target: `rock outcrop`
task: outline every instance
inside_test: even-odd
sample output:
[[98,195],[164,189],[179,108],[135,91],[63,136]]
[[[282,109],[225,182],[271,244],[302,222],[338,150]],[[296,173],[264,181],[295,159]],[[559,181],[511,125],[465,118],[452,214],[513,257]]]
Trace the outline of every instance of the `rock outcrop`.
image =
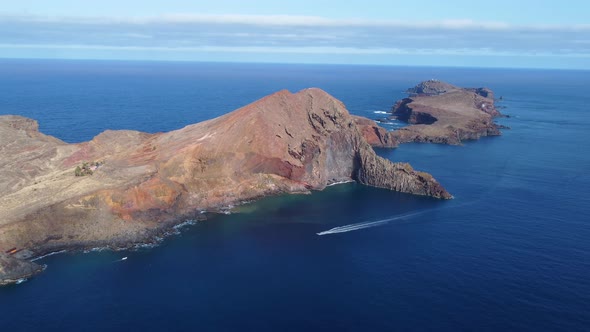
[[28,261],[16,258],[6,254],[0,252],[0,286],[10,284],[17,283],[20,281],[33,276],[43,271],[43,267],[33,262]]
[[[202,211],[217,211],[231,205],[269,195],[284,193],[304,193],[310,190],[321,190],[331,183],[354,180],[364,184],[410,193],[447,199],[452,197],[431,175],[413,170],[408,164],[393,163],[376,155],[357,124],[360,120],[351,116],[341,102],[319,89],[307,89],[295,94],[281,91],[221,117],[166,133],[150,134],[133,131],[106,131],[85,143],[69,144],[38,132],[36,121],[15,116],[0,116],[0,139],[8,144],[0,145],[0,252],[12,248],[27,249],[31,257],[62,249],[102,246],[123,247],[139,241],[143,241],[183,220],[197,218]],[[383,146],[393,145],[386,134],[367,121],[362,128],[371,128]],[[75,169],[83,164],[86,176],[75,176]],[[3,271],[16,265],[0,261]]]
[[502,115],[495,107],[493,92],[489,89],[483,88],[465,89],[443,82],[435,80],[430,80],[421,83],[407,91],[410,96],[397,102],[392,110],[393,117],[412,125],[397,130],[391,134],[399,143],[412,142],[423,142],[453,144],[461,144],[462,141],[478,139],[482,136],[495,136],[500,135],[501,126],[494,123],[493,118]]
[[364,138],[370,145],[374,147],[393,148],[398,146],[398,143],[392,133],[388,131],[384,128],[380,126],[373,120],[364,117],[358,116],[353,116],[354,122],[359,129],[361,133]]

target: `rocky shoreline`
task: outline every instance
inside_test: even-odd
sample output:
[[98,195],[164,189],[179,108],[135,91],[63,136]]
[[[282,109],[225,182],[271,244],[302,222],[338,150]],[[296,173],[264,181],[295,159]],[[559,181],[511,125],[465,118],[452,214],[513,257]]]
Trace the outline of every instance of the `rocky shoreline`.
[[19,283],[43,271],[45,267],[29,260],[15,258],[3,253],[0,256],[0,286]]
[[[121,239],[110,239],[105,241],[70,243],[30,248],[23,251],[19,251],[20,255],[14,256],[4,253],[0,253],[0,286],[18,284],[46,270],[46,265],[37,264],[36,261],[53,255],[71,252],[86,253],[100,251],[117,251],[136,250],[146,248],[153,248],[158,246],[166,239],[172,236],[180,234],[180,229],[207,220],[207,213],[203,213],[198,219],[184,220],[180,218],[176,221],[167,223],[156,229],[151,229],[140,237]],[[215,211],[214,213],[222,213],[226,214],[228,212]],[[227,211],[231,208],[227,206]]]
[[371,146],[394,146],[388,133],[369,120],[365,121],[351,116],[342,103],[320,89],[307,89],[294,94],[287,91],[281,91],[218,118],[167,133],[150,134],[127,130],[103,132],[91,141],[77,144],[68,144],[39,132],[36,121],[17,116],[0,116],[0,140],[11,143],[0,147],[0,252],[20,251],[20,255],[4,254],[0,264],[0,280],[7,284],[42,271],[30,259],[61,250],[86,250],[97,247],[128,248],[136,244],[149,242],[162,236],[184,221],[202,218],[201,211],[224,212],[226,207],[272,195],[320,190],[333,183],[356,181],[362,184],[448,200],[453,197],[428,173],[416,171],[407,163],[393,163],[377,156]]
[[[189,225],[194,225],[197,221],[190,220],[169,225],[156,230],[151,230],[150,234],[142,238],[112,240],[92,243],[71,243],[62,245],[37,248],[33,248],[28,251],[27,255],[19,257],[12,257],[6,254],[0,254],[0,286],[19,283],[44,271],[46,266],[37,264],[36,261],[53,255],[70,252],[76,252],[85,253],[99,251],[116,251],[135,250],[143,248],[152,248],[158,246],[168,237],[180,234],[179,229]],[[198,221],[204,221],[204,219]]]

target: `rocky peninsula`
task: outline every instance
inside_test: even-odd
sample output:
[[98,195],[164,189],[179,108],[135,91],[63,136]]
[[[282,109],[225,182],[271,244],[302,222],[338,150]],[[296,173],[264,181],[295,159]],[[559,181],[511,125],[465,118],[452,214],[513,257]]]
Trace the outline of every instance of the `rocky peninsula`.
[[409,97],[399,101],[392,107],[392,117],[412,125],[391,132],[392,139],[399,143],[420,142],[452,144],[456,145],[465,140],[471,140],[478,139],[483,136],[494,136],[501,135],[500,131],[503,127],[495,123],[493,119],[502,115],[495,106],[494,92],[487,88],[462,88],[437,80],[428,80],[420,83],[416,86],[407,90]]
[[215,212],[236,204],[266,196],[287,193],[306,193],[312,190],[321,190],[330,184],[345,181],[356,181],[362,184],[415,194],[447,199],[452,197],[430,174],[413,170],[408,163],[393,163],[376,155],[371,146],[396,146],[389,134],[370,120],[351,116],[342,103],[320,89],[306,89],[294,94],[287,91],[280,91],[223,116],[167,133],[151,134],[128,130],[103,132],[89,142],[69,144],[39,132],[37,121],[17,116],[0,116],[0,270],[0,284],[11,283],[40,272],[43,268],[29,260],[48,253],[66,249],[84,249],[94,247],[128,247],[134,243],[143,242],[185,220],[198,218],[203,211]]

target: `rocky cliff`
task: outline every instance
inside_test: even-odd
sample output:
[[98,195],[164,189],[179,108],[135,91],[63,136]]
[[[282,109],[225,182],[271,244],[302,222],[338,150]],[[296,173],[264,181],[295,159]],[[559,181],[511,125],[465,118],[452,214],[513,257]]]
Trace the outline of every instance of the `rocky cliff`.
[[[331,183],[354,180],[364,184],[415,194],[447,199],[452,196],[429,175],[414,170],[407,164],[393,163],[377,156],[365,138],[363,130],[369,123],[360,127],[341,102],[319,89],[307,89],[295,94],[281,91],[221,117],[166,133],[150,134],[133,131],[106,131],[86,143],[68,144],[38,132],[36,121],[15,116],[0,116],[0,139],[6,143],[0,147],[0,250],[25,249],[29,254],[20,258],[32,257],[61,249],[100,246],[124,247],[134,242],[142,241],[183,220],[195,218],[203,211],[215,211],[241,202],[279,193],[301,193],[322,189]],[[12,261],[0,260],[3,271],[15,266]],[[376,136],[380,130],[372,129]]]
[[493,118],[502,115],[496,108],[493,92],[486,88],[462,88],[443,82],[435,80],[431,80],[420,83],[407,91],[410,96],[399,101],[395,104],[392,110],[393,117],[412,125],[391,133],[392,137],[400,143],[411,142],[423,142],[453,144],[459,144],[464,140],[478,139],[482,136],[493,136],[500,135],[501,126],[494,123]]

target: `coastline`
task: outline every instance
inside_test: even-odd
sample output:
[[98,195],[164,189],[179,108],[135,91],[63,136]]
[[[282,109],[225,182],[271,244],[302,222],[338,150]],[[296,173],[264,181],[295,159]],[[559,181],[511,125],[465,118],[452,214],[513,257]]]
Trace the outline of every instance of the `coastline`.
[[[131,240],[127,242],[120,242],[104,241],[84,244],[80,243],[75,243],[61,244],[54,247],[36,248],[28,249],[36,254],[24,260],[27,262],[37,264],[36,262],[51,256],[67,253],[82,253],[84,254],[92,252],[111,251],[115,252],[131,250],[150,249],[157,247],[168,238],[180,234],[182,228],[193,225],[199,222],[205,221],[206,219],[197,221],[193,220],[186,220],[173,225],[162,226],[160,229],[154,230],[148,236]],[[48,265],[42,264],[40,269],[32,273],[19,275],[18,278],[0,279],[0,287],[10,285],[19,284],[45,271]]]
[[[10,255],[13,250],[31,252],[28,256],[23,253],[5,258],[10,264],[0,262],[0,277],[15,270],[10,266],[20,266],[19,259],[30,259],[61,250],[85,250],[99,247],[128,248],[137,243],[152,243],[176,225],[185,221],[203,218],[202,211],[228,214],[234,206],[271,195],[308,193],[336,183],[354,181],[364,185],[449,200],[452,195],[428,173],[415,170],[407,163],[395,163],[377,156],[361,129],[343,103],[321,89],[310,88],[294,93],[282,90],[222,116],[173,131],[153,134],[129,130],[106,130],[87,143],[70,144],[42,133],[36,120],[14,115],[0,116],[0,135],[11,143],[0,150],[3,160],[0,166],[0,210],[0,248]],[[369,133],[378,127],[369,121],[366,128]],[[34,263],[29,262],[29,269],[39,269]]]
[[[45,264],[41,265],[34,263],[45,258],[65,253],[84,253],[110,251],[116,252],[133,250],[150,249],[156,248],[169,238],[181,234],[183,228],[193,226],[200,222],[204,222],[218,215],[225,215],[232,214],[232,210],[243,205],[255,202],[268,196],[263,196],[256,199],[246,200],[220,207],[210,211],[199,211],[190,218],[182,217],[162,222],[160,226],[156,228],[146,229],[145,234],[136,234],[135,238],[113,239],[83,243],[62,243],[29,248],[25,249],[32,255],[18,260],[38,265],[42,268],[32,273],[23,274],[15,278],[4,279],[0,278],[0,286],[17,285],[45,271],[47,267]],[[356,181],[336,182],[329,186],[354,182]]]

